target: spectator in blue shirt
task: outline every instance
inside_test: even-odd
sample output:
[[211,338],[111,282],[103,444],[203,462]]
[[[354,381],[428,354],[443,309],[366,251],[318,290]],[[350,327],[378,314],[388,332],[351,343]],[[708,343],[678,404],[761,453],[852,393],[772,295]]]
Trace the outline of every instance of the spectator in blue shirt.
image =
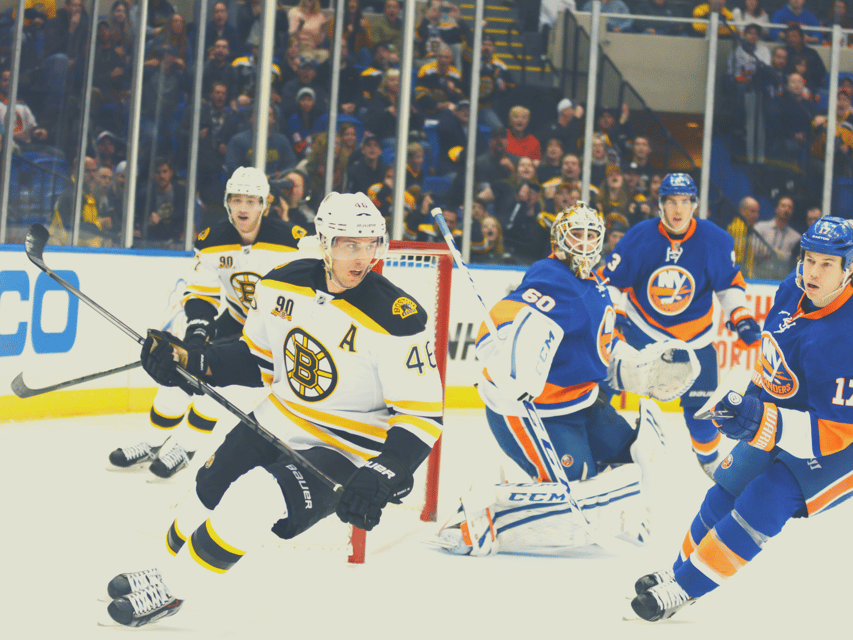
[[[819,27],[820,23],[816,16],[804,7],[805,0],[789,0],[789,4],[775,11],[771,19],[771,23],[788,25],[795,24],[810,27]],[[775,41],[784,40],[784,29],[775,28],[770,31],[770,40]],[[820,33],[808,31],[805,35],[805,41],[812,43],[822,40]]]
[[[601,12],[609,14],[621,14],[626,15],[631,13],[628,7],[623,0],[602,0],[601,7]],[[625,32],[630,31],[633,24],[633,19],[627,18],[620,18],[610,17],[607,21],[607,30],[614,32]],[[582,11],[591,11],[592,4],[591,0],[583,6]]]

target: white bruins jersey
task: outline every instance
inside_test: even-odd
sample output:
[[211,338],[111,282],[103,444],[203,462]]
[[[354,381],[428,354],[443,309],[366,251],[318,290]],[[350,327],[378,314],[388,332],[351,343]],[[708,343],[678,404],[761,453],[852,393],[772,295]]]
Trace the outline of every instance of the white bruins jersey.
[[257,284],[268,272],[296,258],[298,241],[307,233],[303,228],[276,218],[264,217],[256,239],[252,245],[242,246],[240,234],[230,222],[223,221],[199,233],[195,243],[195,266],[187,281],[183,299],[184,307],[189,300],[196,299],[208,302],[216,309],[217,315],[223,311],[223,305],[234,319],[241,324],[245,323],[246,315],[251,306]]
[[268,274],[256,288],[255,307],[248,315],[243,338],[259,366],[265,383],[271,384],[271,393],[253,412],[261,424],[294,447],[324,446],[334,448],[358,465],[378,454],[391,428],[403,428],[431,449],[441,434],[443,397],[427,315],[418,302],[378,273],[369,272],[358,286],[339,294],[326,293],[324,262],[316,259],[297,260]]

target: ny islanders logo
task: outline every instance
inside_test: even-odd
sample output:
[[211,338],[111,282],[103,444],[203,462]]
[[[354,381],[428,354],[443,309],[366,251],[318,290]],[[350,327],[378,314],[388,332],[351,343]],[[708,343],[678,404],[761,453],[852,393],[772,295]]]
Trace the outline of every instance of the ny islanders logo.
[[686,269],[673,265],[667,265],[655,271],[649,279],[647,293],[649,302],[656,311],[665,316],[673,316],[682,313],[689,305],[693,298],[695,291],[695,282],[693,277]]
[[760,359],[759,364],[761,368],[764,389],[773,396],[782,399],[791,397],[796,394],[799,388],[798,379],[788,366],[776,340],[767,332],[763,332],[762,337]]
[[605,310],[601,323],[599,327],[597,336],[598,354],[603,364],[608,365],[614,344],[615,340],[616,311],[609,305]]

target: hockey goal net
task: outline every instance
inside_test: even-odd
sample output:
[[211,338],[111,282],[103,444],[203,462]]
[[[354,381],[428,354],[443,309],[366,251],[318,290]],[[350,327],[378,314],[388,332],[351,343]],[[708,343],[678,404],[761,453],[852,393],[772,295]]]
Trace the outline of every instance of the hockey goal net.
[[[383,510],[382,521],[368,536],[363,530],[345,525],[334,515],[329,516],[301,535],[286,543],[279,541],[272,543],[301,550],[323,551],[346,556],[350,563],[359,564],[365,562],[368,540],[372,549],[381,548],[405,537],[418,529],[418,522],[434,522],[436,518],[441,450],[440,438],[428,459],[416,472],[414,489],[401,505],[389,505]],[[373,268],[413,297],[428,313],[428,330],[432,332],[436,364],[444,390],[447,354],[452,262],[451,254],[444,244],[392,241],[385,259]]]

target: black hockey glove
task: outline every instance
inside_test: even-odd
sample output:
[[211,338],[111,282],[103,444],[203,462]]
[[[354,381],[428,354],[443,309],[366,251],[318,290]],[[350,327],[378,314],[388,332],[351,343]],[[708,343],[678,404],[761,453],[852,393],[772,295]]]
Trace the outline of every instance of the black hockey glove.
[[338,517],[345,523],[354,525],[368,532],[379,523],[382,510],[389,501],[398,504],[413,489],[413,476],[407,466],[393,453],[385,452],[368,461],[365,465],[357,470],[345,485],[337,510]]
[[203,350],[198,347],[189,347],[175,337],[165,331],[149,330],[148,336],[142,347],[141,358],[143,368],[158,384],[171,387],[177,386],[190,394],[198,394],[202,392],[177,372],[177,365],[181,364],[185,370],[197,377],[201,377],[205,369],[205,360]]
[[204,345],[212,336],[214,331],[214,322],[207,318],[200,317],[192,319],[187,322],[187,327],[184,338],[184,343],[189,347],[195,347]]

